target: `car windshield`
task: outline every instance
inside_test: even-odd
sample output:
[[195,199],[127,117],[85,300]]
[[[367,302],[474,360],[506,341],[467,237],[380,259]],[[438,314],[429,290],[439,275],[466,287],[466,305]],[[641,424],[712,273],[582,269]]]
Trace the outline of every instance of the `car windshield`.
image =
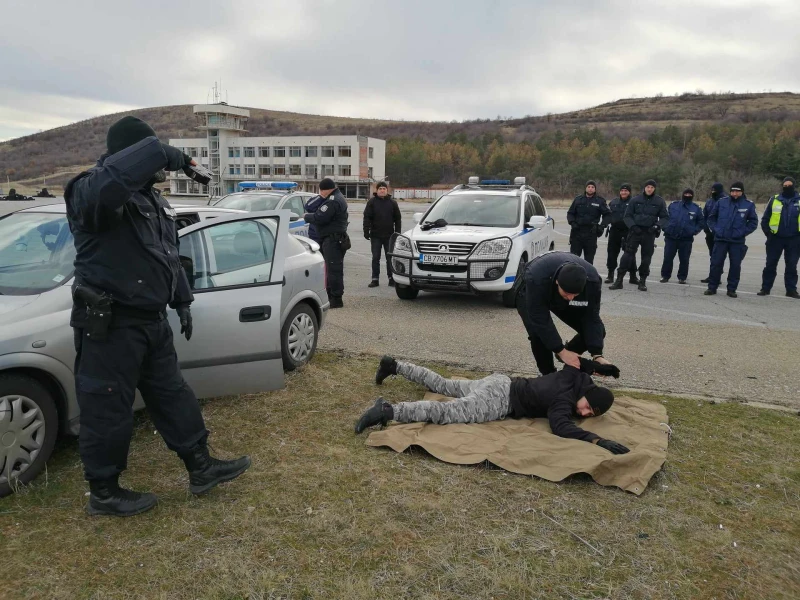
[[433,222],[439,219],[444,219],[448,225],[469,225],[489,227],[513,227],[519,224],[520,216],[519,207],[520,197],[513,195],[455,194],[442,196],[425,216],[424,221]]
[[57,287],[72,276],[75,256],[74,240],[65,215],[46,213],[14,213],[0,220],[0,293],[4,295],[29,295],[38,294]]
[[215,205],[217,207],[244,210],[255,212],[275,209],[283,196],[282,194],[267,194],[248,192],[246,193],[230,195],[223,198]]

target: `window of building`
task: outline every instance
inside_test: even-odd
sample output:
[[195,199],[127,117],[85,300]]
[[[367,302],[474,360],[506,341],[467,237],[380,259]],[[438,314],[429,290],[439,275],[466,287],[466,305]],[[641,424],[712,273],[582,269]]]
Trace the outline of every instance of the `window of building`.
[[201,150],[201,157],[203,158],[207,158],[209,153],[208,152],[208,148],[206,147],[202,147]]
[[368,157],[369,159],[373,159],[374,157],[374,149],[373,147],[369,147],[368,150]]
[[324,177],[329,176],[333,176],[334,174],[334,169],[335,169],[334,165],[322,165],[322,176]]
[[285,165],[273,165],[273,175],[280,176],[282,176],[286,174],[286,169]]
[[228,147],[228,157],[231,158],[237,158],[241,156],[241,148],[237,147]]
[[229,174],[232,175],[237,175],[241,174],[241,169],[239,165],[235,165],[231,164],[230,166],[229,164]]
[[247,175],[255,175],[256,171],[256,167],[255,164],[245,164],[244,167],[244,174]]
[[273,150],[273,156],[276,157],[285,157],[286,155],[286,147],[274,147]]
[[301,157],[301,147],[290,147],[289,150],[289,156],[292,157]]
[[338,149],[338,157],[351,157],[352,155],[350,146],[339,146]]
[[339,175],[342,176],[350,176],[351,174],[351,165],[339,165]]
[[244,147],[244,157],[255,157],[255,148],[253,147]]
[[334,147],[332,146],[323,146],[321,147],[322,157],[334,157]]
[[300,176],[301,174],[301,165],[290,165],[289,168],[289,175],[294,176]]
[[305,167],[306,173],[306,177],[312,179],[317,179],[318,177],[318,169],[316,165],[306,165],[306,169]]
[[270,147],[259,147],[259,157],[265,158],[266,157],[270,157]]
[[271,167],[268,165],[261,165],[260,168],[260,176],[262,177],[271,175]]
[[305,149],[305,157],[309,158],[313,158],[318,156],[318,147],[316,146],[306,146]]
[[368,167],[368,178],[371,179],[373,178],[373,167]]

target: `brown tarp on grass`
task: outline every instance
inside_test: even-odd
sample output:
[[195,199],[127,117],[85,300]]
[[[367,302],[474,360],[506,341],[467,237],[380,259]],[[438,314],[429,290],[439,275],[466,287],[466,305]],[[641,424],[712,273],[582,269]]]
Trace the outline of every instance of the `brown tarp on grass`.
[[[643,493],[650,479],[665,463],[668,440],[668,419],[665,407],[659,403],[618,396],[610,411],[602,416],[578,421],[581,428],[626,445],[632,452],[617,456],[588,442],[561,438],[552,434],[546,419],[510,419],[479,424],[462,424],[440,425],[425,423],[399,424],[369,434],[366,444],[374,447],[387,446],[401,453],[412,446],[419,446],[438,459],[450,463],[468,465],[487,461],[507,471],[527,475],[534,475],[556,483],[575,473],[587,473],[598,483],[605,486],[616,486],[638,495]],[[424,400],[449,400],[443,396],[427,392]]]

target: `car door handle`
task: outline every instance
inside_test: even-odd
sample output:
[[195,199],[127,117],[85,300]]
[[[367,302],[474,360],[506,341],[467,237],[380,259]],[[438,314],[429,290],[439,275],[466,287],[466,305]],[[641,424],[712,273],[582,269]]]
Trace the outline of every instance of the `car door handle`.
[[247,307],[240,310],[239,318],[240,322],[254,322],[268,320],[271,315],[271,306],[255,306],[253,307]]

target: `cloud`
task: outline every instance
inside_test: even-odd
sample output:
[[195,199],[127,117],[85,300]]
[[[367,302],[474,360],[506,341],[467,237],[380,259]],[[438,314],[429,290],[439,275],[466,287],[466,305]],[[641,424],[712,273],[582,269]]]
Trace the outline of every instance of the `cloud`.
[[771,91],[800,90],[800,74],[785,39],[800,16],[800,4],[792,0],[662,0],[645,3],[630,1],[479,0],[333,1],[298,0],[224,3],[208,0],[176,5],[148,0],[132,3],[49,0],[8,5],[3,9],[5,23],[13,24],[0,41],[4,88],[0,102],[0,140],[131,107],[205,102],[212,83],[221,79],[232,104],[339,116],[445,120],[559,112],[592,106],[619,98],[695,90]]

